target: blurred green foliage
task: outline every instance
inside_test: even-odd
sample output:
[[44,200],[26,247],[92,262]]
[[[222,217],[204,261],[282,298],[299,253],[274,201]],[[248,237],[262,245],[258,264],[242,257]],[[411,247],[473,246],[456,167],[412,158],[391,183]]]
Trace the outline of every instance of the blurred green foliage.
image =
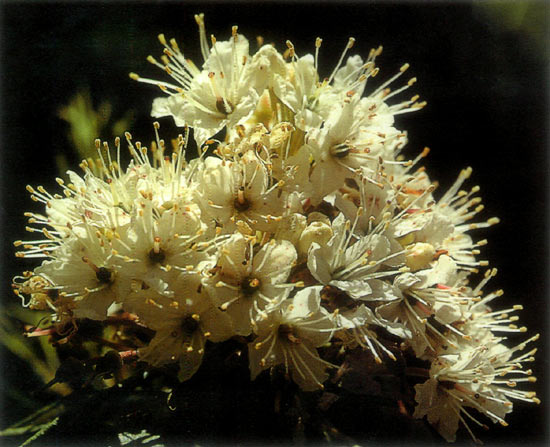
[[[129,131],[134,118],[134,112],[130,110],[117,120],[113,119],[113,107],[109,101],[102,101],[96,109],[94,106],[89,89],[85,88],[77,92],[72,98],[69,103],[59,109],[59,117],[69,124],[68,139],[78,159],[96,158],[97,154],[94,142],[98,137],[111,138],[122,135],[125,131]],[[60,174],[65,172],[69,168],[66,157],[62,154],[56,154],[56,160],[58,169]]]
[[501,31],[512,32],[519,34],[528,39],[536,46],[536,50],[541,58],[548,59],[548,55],[545,50],[545,46],[548,38],[548,4],[546,1],[512,0],[489,0],[473,2],[474,8],[491,22],[493,26],[500,28]]

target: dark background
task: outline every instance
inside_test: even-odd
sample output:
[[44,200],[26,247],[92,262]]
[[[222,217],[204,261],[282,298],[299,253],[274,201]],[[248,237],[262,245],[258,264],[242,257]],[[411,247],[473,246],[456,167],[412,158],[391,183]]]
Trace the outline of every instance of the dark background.
[[[218,39],[227,39],[233,24],[251,41],[251,53],[256,49],[254,38],[259,34],[283,51],[286,38],[292,40],[299,55],[314,51],[315,37],[322,37],[320,72],[329,75],[350,35],[358,40],[350,54],[368,55],[369,48],[384,44],[384,52],[377,61],[381,69],[378,82],[392,76],[405,61],[412,64],[408,74],[419,79],[405,97],[417,92],[429,103],[421,112],[398,116],[398,128],[408,130],[410,142],[405,153],[413,158],[425,145],[433,149],[425,163],[432,178],[440,181],[442,194],[466,165],[475,169],[467,188],[479,183],[486,208],[480,219],[497,216],[502,220],[498,226],[472,234],[475,239],[489,238],[489,244],[482,253],[500,273],[485,290],[504,289],[505,294],[496,307],[520,303],[525,307],[520,319],[533,333],[542,332],[534,369],[542,405],[514,404],[514,412],[507,417],[510,427],[491,426],[490,432],[476,431],[485,442],[540,444],[548,436],[547,402],[548,232],[547,224],[548,122],[548,3],[530,3],[522,27],[508,26],[502,15],[506,7],[498,4],[492,14],[478,4],[462,3],[269,3],[145,3],[2,3],[1,116],[2,217],[3,245],[2,298],[6,303],[16,299],[10,289],[11,276],[36,265],[14,259],[12,240],[25,238],[23,211],[39,209],[29,198],[24,185],[44,185],[50,192],[57,191],[55,154],[67,154],[70,167],[76,171],[78,162],[67,139],[68,125],[57,117],[57,112],[80,88],[88,86],[96,105],[105,98],[112,102],[115,116],[133,108],[136,118],[131,130],[135,138],[149,141],[153,134],[149,112],[152,99],[160,94],[158,89],[129,80],[131,70],[156,79],[164,79],[163,74],[145,61],[147,54],[160,55],[161,49],[155,36],[161,32],[176,37],[188,57],[202,64],[193,13],[205,12],[207,33],[214,33]],[[12,387],[30,391],[40,384],[24,364],[4,350],[1,364],[4,390]],[[27,410],[7,392],[3,400],[2,428],[27,415]],[[176,135],[178,130],[166,119],[162,128],[165,139]]]

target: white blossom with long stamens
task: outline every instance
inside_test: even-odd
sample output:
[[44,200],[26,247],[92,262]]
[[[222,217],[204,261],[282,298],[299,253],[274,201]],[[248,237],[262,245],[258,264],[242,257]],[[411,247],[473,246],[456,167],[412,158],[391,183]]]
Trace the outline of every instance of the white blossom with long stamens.
[[212,157],[208,157],[205,161],[205,168],[200,174],[198,192],[203,213],[217,222],[223,229],[225,233],[232,232],[240,220],[249,228],[267,231],[274,231],[282,217],[289,212],[286,206],[287,194],[279,194],[282,183],[274,180],[269,169],[259,157],[250,150],[244,154],[242,158],[234,161],[227,161]]
[[512,411],[512,399],[540,403],[534,392],[517,390],[516,385],[522,382],[536,382],[530,369],[524,370],[522,364],[533,360],[534,349],[524,353],[516,354],[524,350],[527,344],[538,339],[538,334],[510,349],[501,344],[495,344],[489,347],[482,345],[471,346],[467,343],[455,354],[443,354],[435,359],[430,370],[430,379],[423,384],[415,385],[417,405],[414,416],[420,418],[427,414],[429,420],[448,441],[454,441],[459,422],[464,425],[474,440],[478,441],[467,422],[472,420],[476,425],[485,426],[470,413],[472,408],[483,414],[496,423],[506,426],[505,415]]
[[335,329],[329,313],[320,305],[320,286],[302,289],[291,299],[286,300],[280,308],[270,313],[267,319],[259,321],[257,330],[258,338],[253,342],[249,344],[249,357],[252,380],[263,370],[282,364],[286,373],[291,375],[294,381],[304,390],[311,391],[323,388],[323,382],[328,378],[327,367],[336,367],[320,357],[316,349],[328,343]]
[[218,261],[213,269],[214,275],[204,283],[212,300],[219,308],[230,316],[236,333],[245,336],[251,333],[256,320],[264,318],[269,310],[278,306],[290,293],[295,285],[286,283],[291,269],[294,265],[297,257],[295,248],[291,243],[285,240],[279,241],[273,240],[259,248],[255,247],[254,240],[248,240],[238,232],[219,247]]
[[338,327],[347,330],[351,333],[353,342],[365,349],[370,350],[374,358],[377,363],[382,363],[382,358],[379,352],[383,352],[386,356],[395,361],[396,357],[378,338],[371,326],[377,326],[385,329],[390,333],[403,339],[407,339],[411,338],[411,332],[402,324],[397,322],[393,322],[377,317],[373,311],[363,304],[351,309],[347,309],[339,312],[334,315],[334,320]]
[[[251,66],[247,39],[237,33],[237,27],[232,28],[232,37],[227,41],[217,41],[212,35],[212,48],[205,51],[206,41],[200,41],[205,59],[203,69],[199,70],[188,58],[187,60],[174,39],[167,42],[163,34],[159,35],[159,39],[164,48],[162,63],[149,55],[148,61],[164,70],[175,80],[176,84],[172,84],[140,77],[134,73],[130,76],[138,81],[157,85],[170,96],[158,98],[153,102],[151,116],[156,117],[172,116],[178,126],[190,126],[194,128],[194,136],[199,146],[226,126],[232,127],[246,120],[254,110],[258,99],[258,92],[251,86],[257,82],[253,78],[262,72],[257,64]],[[201,19],[198,24],[203,29],[204,25]]]
[[158,366],[179,361],[180,368],[179,380],[188,380],[197,370],[201,364],[207,338],[217,342],[227,339],[234,334],[229,319],[213,305],[208,296],[201,288],[201,275],[194,272],[175,272],[171,273],[170,286],[178,292],[170,298],[158,293],[152,289],[139,291],[133,294],[126,302],[127,308],[136,314],[142,322],[157,332],[147,347],[139,349],[139,358],[153,365]]
[[[58,178],[59,193],[51,194],[43,187],[27,187],[32,200],[42,205],[46,211],[25,213],[29,220],[28,231],[37,237],[15,241],[18,258],[42,260],[41,265],[14,278],[12,286],[26,308],[52,312],[49,327],[31,331],[29,337],[57,333],[65,342],[78,331],[81,318],[91,318],[109,325],[116,319],[140,327],[139,336],[122,325],[113,334],[134,345],[138,358],[153,367],[179,362],[179,380],[187,380],[198,370],[209,342],[248,343],[251,378],[274,367],[307,391],[319,390],[328,379],[333,362],[344,362],[333,378],[337,391],[355,349],[369,350],[373,356],[359,356],[364,363],[416,359],[431,365],[430,370],[408,365],[404,371],[428,379],[417,387],[415,417],[425,416],[450,441],[461,423],[475,437],[465,421],[483,425],[471,413],[475,409],[502,425],[514,399],[539,403],[534,392],[519,390],[521,383],[535,381],[524,364],[533,360],[534,349],[521,353],[538,335],[509,348],[508,339],[526,331],[515,314],[521,304],[499,308],[493,305],[503,291],[484,293],[482,289],[497,270],[489,270],[475,288],[469,285],[470,276],[489,262],[478,258],[486,240],[474,241],[469,231],[497,224],[497,217],[478,222],[477,216],[483,209],[477,187],[461,189],[473,170],[465,168],[441,198],[434,192],[437,186],[421,164],[430,151],[426,147],[410,160],[401,153],[408,133],[397,129],[396,116],[423,108],[417,96],[393,102],[416,82],[414,77],[393,88],[410,66],[405,63],[396,74],[377,84],[379,46],[364,57],[347,54],[356,41],[351,37],[327,78],[319,75],[321,38],[315,40],[314,54],[299,55],[290,40],[284,53],[258,39],[258,50],[251,55],[248,40],[233,27],[228,41],[208,40],[202,15],[198,14],[199,42],[204,64],[194,65],[175,42],[159,35],[164,55],[147,59],[173,79],[171,84],[130,74],[133,79],[158,86],[166,95],[153,101],[152,116],[171,116],[184,130],[168,143],[161,139],[155,122],[153,141],[148,147],[125,134],[131,162],[123,170],[120,138],[115,138],[115,152],[106,143],[96,139],[97,157],[82,161],[83,176],[69,171],[65,179]],[[191,131],[198,145],[198,157],[188,161],[186,150]]]
[[392,252],[392,245],[386,237],[379,234],[374,233],[364,237],[358,237],[354,235],[354,230],[343,214],[339,214],[332,223],[333,236],[326,245],[322,246],[316,243],[311,244],[308,255],[308,267],[312,275],[322,284],[332,285],[348,293],[352,298],[359,299],[367,297],[372,291],[369,281],[390,276],[400,272],[399,269],[386,270],[381,267],[394,263],[402,256],[402,252]]

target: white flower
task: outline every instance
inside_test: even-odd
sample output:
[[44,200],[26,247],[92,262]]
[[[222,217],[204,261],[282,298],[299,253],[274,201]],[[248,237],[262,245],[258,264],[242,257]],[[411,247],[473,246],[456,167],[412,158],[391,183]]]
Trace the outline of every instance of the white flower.
[[120,241],[123,246],[117,252],[119,273],[132,280],[141,281],[160,292],[165,291],[168,286],[165,279],[166,273],[172,268],[185,269],[190,266],[194,267],[203,261],[209,258],[205,251],[209,244],[204,241],[205,237],[206,225],[200,221],[200,211],[195,204],[186,205],[180,202],[173,203],[168,211],[160,207],[162,213],[159,217],[159,208],[155,208],[150,200],[144,199],[140,204],[140,208],[129,229],[127,237]]
[[250,80],[254,82],[254,86],[257,92],[261,92],[266,89],[274,86],[274,76],[283,76],[286,74],[287,68],[286,64],[281,54],[271,45],[263,45],[253,56],[248,69],[251,74]]
[[288,212],[285,201],[285,195],[279,194],[279,183],[274,180],[269,170],[258,156],[251,152],[246,152],[242,158],[235,161],[223,161],[217,158],[209,157],[205,160],[205,169],[201,172],[199,177],[200,185],[198,189],[202,209],[205,215],[209,216],[220,225],[225,233],[232,232],[240,220],[250,228],[267,231],[274,231],[283,215]]
[[139,81],[158,85],[161,89],[169,94],[168,98],[156,98],[151,113],[153,117],[172,116],[178,126],[190,126],[194,128],[194,136],[199,146],[227,125],[231,128],[247,119],[254,111],[258,98],[258,93],[252,86],[256,84],[262,85],[261,80],[256,81],[255,76],[263,77],[264,67],[259,66],[258,62],[251,66],[247,39],[237,33],[237,27],[232,28],[232,37],[227,41],[217,41],[212,36],[212,48],[208,49],[204,32],[204,23],[201,15],[196,17],[201,33],[201,48],[205,59],[203,70],[199,70],[192,62],[185,58],[174,39],[168,43],[163,34],[159,35],[159,39],[164,48],[164,54],[161,64],[150,55],[148,60],[168,73],[178,84],[171,84],[140,77],[134,73],[130,76]]
[[[313,56],[309,54],[300,58],[293,57],[293,59],[287,67],[287,72],[283,75],[275,75],[273,91],[278,99],[295,114],[294,120],[297,127],[305,131],[319,127],[323,120],[321,114],[324,110],[319,110],[319,98],[326,94],[333,98],[329,88],[319,86],[318,77]],[[325,111],[330,110],[325,108]]]
[[[56,290],[73,299],[75,304],[74,315],[79,318],[104,319],[107,315],[108,308],[116,301],[120,302],[130,290],[130,282],[118,276],[116,265],[116,259],[111,253],[110,243],[107,237],[100,235],[90,234],[88,238],[74,239],[65,243],[52,253],[53,260],[46,261],[39,267],[35,269],[35,273],[43,277],[55,286]],[[94,231],[88,226],[89,232]]]
[[440,246],[443,241],[453,233],[454,227],[451,220],[445,216],[435,213],[414,213],[406,214],[392,226],[392,230],[394,237],[399,238],[409,235],[414,236],[414,242],[421,242],[430,244],[435,248]]
[[393,302],[382,305],[376,309],[377,314],[391,321],[397,321],[402,323],[411,330],[412,336],[410,343],[418,357],[422,357],[428,347],[433,353],[439,345],[456,346],[454,338],[446,334],[450,332],[460,337],[466,336],[460,330],[455,327],[457,322],[461,321],[464,316],[464,305],[476,299],[475,295],[468,295],[460,286],[454,287],[458,281],[455,262],[449,256],[441,256],[433,268],[420,271],[414,274],[408,273],[396,277],[394,285],[402,291],[402,298]]
[[272,240],[257,250],[252,240],[247,240],[241,234],[237,233],[221,246],[218,261],[212,271],[216,272],[205,284],[209,285],[208,292],[215,304],[230,316],[236,333],[240,335],[250,335],[255,319],[266,314],[264,309],[270,309],[280,304],[289,294],[295,286],[285,283],[297,257],[295,247],[289,242]]
[[[490,218],[486,222],[466,223],[482,210],[481,199],[473,196],[480,188],[475,186],[469,193],[458,189],[471,174],[471,167],[461,171],[459,177],[439,201],[433,202],[430,206],[431,211],[427,213],[415,207],[422,203],[417,200],[414,208],[409,208],[407,213],[393,223],[391,229],[393,236],[402,239],[401,244],[408,244],[418,242],[428,243],[433,246],[436,255],[447,254],[453,258],[461,268],[475,272],[479,266],[487,266],[487,261],[477,261],[474,256],[480,254],[477,248],[486,244],[486,239],[473,244],[471,237],[464,233],[470,230],[489,227],[499,222],[498,218]],[[423,191],[418,189],[417,193]],[[474,210],[470,209],[475,206]]]
[[286,300],[281,309],[270,313],[268,318],[259,322],[257,331],[258,337],[255,341],[249,344],[249,357],[252,380],[263,370],[282,364],[286,372],[291,374],[293,380],[305,391],[313,391],[323,387],[323,382],[329,377],[326,368],[334,366],[320,358],[316,349],[328,343],[331,338],[334,327],[326,310],[320,306],[320,298],[319,294],[321,287],[317,286],[307,288],[299,291],[292,300]]
[[354,237],[349,221],[345,220],[343,214],[339,214],[332,223],[333,235],[327,244],[322,246],[316,243],[311,244],[308,256],[308,267],[311,273],[321,284],[332,285],[349,294],[352,298],[359,299],[364,298],[371,294],[372,289],[369,283],[377,279],[392,275],[398,272],[394,270],[390,271],[380,270],[382,266],[394,263],[399,261],[400,252],[393,252],[392,245],[386,237],[378,234],[373,234],[363,237]]
[[[388,216],[393,214],[396,208],[396,204],[394,187],[387,179],[383,171],[379,169],[376,173],[370,172],[363,166],[360,175],[346,178],[345,182],[334,195],[334,204],[347,218],[351,220],[357,217],[358,221],[356,227],[356,232],[361,235],[365,235],[371,233],[380,223],[384,223]],[[357,211],[362,207],[363,213]]]
[[[524,309],[522,305],[517,304],[508,308],[495,310],[491,309],[492,301],[504,294],[503,290],[498,290],[483,295],[483,289],[490,279],[497,275],[497,269],[492,269],[485,272],[483,280],[473,289],[464,285],[459,283],[454,287],[450,289],[451,293],[456,293],[456,290],[461,290],[462,296],[471,297],[463,300],[462,311],[463,316],[460,321],[455,322],[454,326],[464,334],[472,343],[490,346],[501,341],[495,336],[498,334],[522,333],[527,331],[527,328],[523,326],[519,327],[515,324],[520,318],[515,315],[511,315],[515,312]],[[463,278],[462,283],[467,283]]]
[[512,348],[507,348],[499,343],[488,347],[483,345],[471,346],[466,344],[455,354],[444,354],[435,359],[430,370],[430,379],[424,384],[416,386],[416,399],[419,404],[415,411],[414,417],[420,418],[427,414],[429,420],[447,440],[454,441],[459,421],[465,426],[474,440],[477,440],[466,422],[471,419],[479,425],[483,425],[472,416],[467,408],[474,408],[492,420],[506,426],[505,415],[513,410],[510,398],[534,402],[539,402],[534,392],[515,390],[516,384],[523,382],[533,382],[537,380],[531,376],[531,370],[523,370],[521,364],[533,360],[532,356],[536,349],[514,357],[515,352],[523,350],[528,343],[537,339],[538,335]]
[[180,370],[178,376],[181,381],[189,379],[197,370],[201,364],[204,351],[205,341],[209,339],[215,342],[224,340],[233,335],[232,328],[228,318],[212,304],[207,294],[202,291],[201,276],[195,273],[173,273],[170,282],[170,287],[176,292],[173,298],[169,298],[150,289],[137,292],[131,295],[126,304],[127,308],[139,316],[141,321],[156,332],[154,337],[147,346],[138,350],[140,359],[154,366],[158,366],[179,361]]
[[384,344],[380,342],[377,335],[370,326],[372,325],[384,328],[390,333],[399,337],[406,339],[411,337],[410,331],[403,325],[378,318],[372,310],[363,304],[350,309],[345,309],[335,314],[334,320],[339,328],[342,328],[350,331],[353,337],[353,341],[363,348],[371,351],[377,363],[382,363],[382,359],[379,353],[379,349],[383,352],[390,358],[395,361],[396,357]]
[[[165,50],[161,59],[147,58],[174,79],[173,85],[132,75],[134,79],[159,86],[166,95],[153,101],[152,116],[170,116],[185,130],[172,141],[172,152],[158,134],[159,123],[154,123],[155,139],[149,149],[126,134],[131,161],[126,169],[121,167],[120,139],[115,139],[115,154],[97,139],[97,160],[82,161],[83,177],[68,171],[68,182],[58,179],[62,194],[50,194],[42,187],[28,187],[32,199],[45,205],[45,214],[27,213],[31,233],[40,233],[38,240],[16,241],[17,257],[42,259],[42,265],[13,279],[13,288],[28,308],[52,311],[52,327],[32,335],[56,332],[67,339],[76,332],[82,318],[96,319],[110,325],[125,319],[145,329],[141,338],[120,324],[114,334],[137,348],[139,359],[154,368],[179,361],[179,380],[187,380],[199,369],[208,342],[247,343],[252,380],[265,369],[281,370],[305,391],[321,390],[333,364],[326,359],[340,359],[354,349],[368,349],[378,364],[387,358],[396,360],[397,346],[405,363],[413,356],[431,366],[429,370],[414,369],[428,380],[416,386],[416,418],[425,416],[447,440],[454,440],[458,426],[469,420],[483,426],[471,413],[473,408],[502,425],[514,399],[538,403],[535,392],[518,390],[520,384],[535,381],[525,363],[533,360],[534,349],[521,353],[538,335],[508,349],[503,335],[526,332],[513,313],[522,305],[493,310],[493,300],[503,294],[500,290],[485,294],[482,289],[497,271],[491,269],[476,287],[469,287],[470,275],[488,262],[477,258],[486,240],[474,241],[468,231],[496,224],[498,219],[469,223],[483,209],[476,185],[468,192],[461,189],[472,168],[463,169],[455,182],[438,201],[433,193],[436,186],[419,163],[429,154],[427,147],[410,161],[400,153],[407,140],[407,132],[396,129],[395,116],[422,108],[417,96],[394,104],[392,98],[415,84],[415,77],[393,91],[389,87],[408,70],[408,63],[389,79],[370,90],[381,48],[371,50],[366,58],[346,54],[355,41],[352,37],[327,78],[318,75],[320,38],[315,41],[315,54],[299,56],[290,40],[284,56],[269,44],[250,55],[249,43],[233,26],[230,40],[208,43],[202,15],[196,15],[204,64],[198,67],[185,57],[175,41],[158,36]],[[199,146],[196,160],[186,161],[186,147],[191,131]]]

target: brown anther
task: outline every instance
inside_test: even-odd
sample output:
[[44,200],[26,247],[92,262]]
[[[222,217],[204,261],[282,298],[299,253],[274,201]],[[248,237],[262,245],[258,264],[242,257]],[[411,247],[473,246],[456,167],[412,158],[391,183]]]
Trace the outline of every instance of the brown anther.
[[437,251],[436,251],[433,257],[434,260],[436,260],[442,255],[446,255],[448,254],[448,250],[442,249]]

